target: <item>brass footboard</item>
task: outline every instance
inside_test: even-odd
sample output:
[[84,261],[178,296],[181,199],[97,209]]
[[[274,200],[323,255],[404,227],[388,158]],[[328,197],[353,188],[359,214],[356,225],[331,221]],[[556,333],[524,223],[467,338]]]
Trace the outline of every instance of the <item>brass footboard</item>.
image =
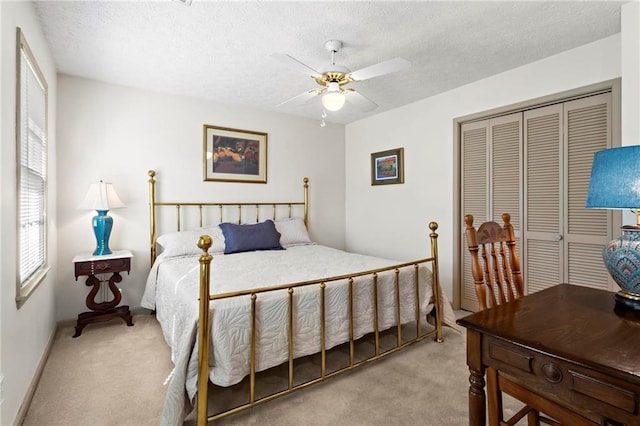
[[[200,258],[200,291],[198,341],[199,360],[198,364],[197,425],[204,425],[211,421],[242,411],[256,405],[290,393],[383,357],[430,336],[434,336],[436,341],[442,342],[442,316],[438,269],[437,222],[429,223],[432,255],[428,258],[377,269],[351,274],[242,291],[210,295],[210,267],[213,258],[208,252],[213,240],[208,236],[203,234],[197,245],[203,252]],[[251,300],[251,329],[249,402],[229,410],[210,416],[208,412],[208,398],[209,370],[208,353],[210,345],[210,301],[249,295]],[[255,390],[256,376],[256,302],[259,294],[280,290],[288,290],[288,347],[289,359],[288,388],[284,390],[256,400]],[[293,322],[294,314],[294,289],[316,285],[320,290],[321,342],[321,370],[320,377],[294,386],[293,362],[294,334]],[[349,365],[330,373],[326,371],[325,325],[325,292],[328,284],[347,279],[349,288]],[[355,361],[354,314],[354,278],[369,275],[373,278],[373,286],[375,355],[359,362]],[[378,274],[385,271],[395,271],[397,344],[394,348],[381,352],[378,325]],[[400,302],[399,279],[400,268],[414,267],[415,271],[415,308],[416,336],[403,343],[400,316]],[[431,263],[433,298],[435,314],[435,327],[431,332],[422,333],[420,325],[422,316],[428,314],[420,312],[420,286],[418,270],[420,264]]]

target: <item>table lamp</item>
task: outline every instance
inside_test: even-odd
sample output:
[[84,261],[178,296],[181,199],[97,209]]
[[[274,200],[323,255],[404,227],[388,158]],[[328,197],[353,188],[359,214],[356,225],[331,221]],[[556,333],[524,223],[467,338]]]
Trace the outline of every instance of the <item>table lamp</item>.
[[628,312],[640,313],[640,159],[640,145],[635,145],[601,150],[594,154],[590,181],[586,204],[586,208],[621,209],[631,209],[637,216],[636,225],[626,225],[622,227],[622,236],[611,241],[603,250],[603,260],[614,281],[620,286],[621,290],[615,295],[616,309]]
[[126,207],[119,198],[112,184],[101,181],[98,183],[91,184],[85,198],[77,208],[89,210],[96,210],[98,215],[93,217],[92,224],[97,243],[97,246],[92,255],[107,255],[112,253],[109,247],[109,239],[113,224],[113,219],[107,215],[108,211],[112,209]]

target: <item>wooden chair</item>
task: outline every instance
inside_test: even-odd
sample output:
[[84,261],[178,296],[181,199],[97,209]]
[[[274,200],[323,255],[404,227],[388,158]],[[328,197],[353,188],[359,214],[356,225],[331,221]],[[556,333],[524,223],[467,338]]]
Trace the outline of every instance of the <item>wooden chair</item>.
[[524,287],[519,258],[517,253],[515,236],[508,212],[502,215],[504,226],[492,221],[483,223],[477,230],[473,227],[473,215],[465,215],[467,245],[471,255],[471,264],[476,293],[481,310],[513,300],[524,295]]
[[[516,244],[515,234],[507,212],[501,215],[504,222],[503,226],[493,221],[485,222],[479,226],[477,230],[473,227],[473,215],[465,215],[467,245],[471,255],[471,268],[480,310],[490,308],[516,299],[524,295],[524,284]],[[512,426],[526,416],[528,426],[537,426],[543,423],[553,425],[578,425],[593,424],[584,418],[552,401],[531,393],[501,372],[500,376],[494,368],[488,367],[486,371],[487,385],[489,425]],[[503,391],[526,405],[508,420],[504,420],[502,397]],[[541,412],[554,418],[545,417]]]

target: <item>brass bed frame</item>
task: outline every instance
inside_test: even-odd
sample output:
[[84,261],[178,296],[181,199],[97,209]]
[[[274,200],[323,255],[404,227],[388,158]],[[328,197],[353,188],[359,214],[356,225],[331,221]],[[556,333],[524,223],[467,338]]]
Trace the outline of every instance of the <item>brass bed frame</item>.
[[[198,348],[197,424],[200,426],[311,385],[384,357],[428,337],[432,337],[439,343],[443,342],[442,331],[443,314],[441,305],[438,262],[437,231],[437,222],[430,222],[431,257],[357,273],[241,291],[210,295],[210,270],[213,257],[208,251],[212,244],[211,236],[202,235],[196,245],[203,251],[199,257],[200,271]],[[251,301],[251,334],[249,386],[249,402],[211,416],[208,412],[208,400],[210,329],[209,305],[212,300],[249,296]],[[288,295],[288,388],[265,397],[255,398],[256,375],[256,302],[259,294],[287,289]],[[312,285],[318,286],[320,292],[321,320],[320,377],[294,386],[293,325],[293,300],[295,289]],[[208,207],[219,207],[218,223],[223,222],[223,208],[237,207],[239,225],[242,221],[243,208],[256,208],[255,223],[261,220],[261,208],[270,207],[272,211],[271,219],[276,220],[278,206],[288,210],[288,218],[292,217],[293,207],[302,207],[304,224],[308,227],[309,198],[308,193],[308,178],[304,178],[304,200],[294,202],[259,202],[255,203],[237,202],[160,202],[156,200],[155,171],[149,170],[150,240],[151,264],[156,260],[157,219],[156,210],[160,207],[172,207],[176,209],[177,231],[181,230],[183,208],[198,208],[199,224],[203,226],[203,208]],[[328,284],[347,279],[349,299],[349,366],[330,372],[326,372],[325,323],[325,291]],[[373,281],[374,329],[375,355],[360,361],[355,361],[354,314],[354,278],[370,275]],[[378,327],[378,290],[377,277],[380,272],[395,271],[397,339],[396,347],[380,352],[380,331]],[[413,267],[415,271],[415,286],[416,304],[415,308],[416,336],[403,342],[402,330],[400,322],[399,277],[400,268]],[[419,265],[431,263],[431,269],[435,322],[433,330],[422,333],[419,290]]]

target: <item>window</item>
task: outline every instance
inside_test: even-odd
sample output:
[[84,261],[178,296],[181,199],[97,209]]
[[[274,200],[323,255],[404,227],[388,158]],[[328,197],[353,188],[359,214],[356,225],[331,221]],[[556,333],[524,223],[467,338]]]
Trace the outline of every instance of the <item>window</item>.
[[45,276],[48,270],[47,255],[47,93],[47,84],[33,56],[22,31],[18,28],[17,33],[16,137],[17,143],[17,183],[18,271],[16,303],[20,307]]

